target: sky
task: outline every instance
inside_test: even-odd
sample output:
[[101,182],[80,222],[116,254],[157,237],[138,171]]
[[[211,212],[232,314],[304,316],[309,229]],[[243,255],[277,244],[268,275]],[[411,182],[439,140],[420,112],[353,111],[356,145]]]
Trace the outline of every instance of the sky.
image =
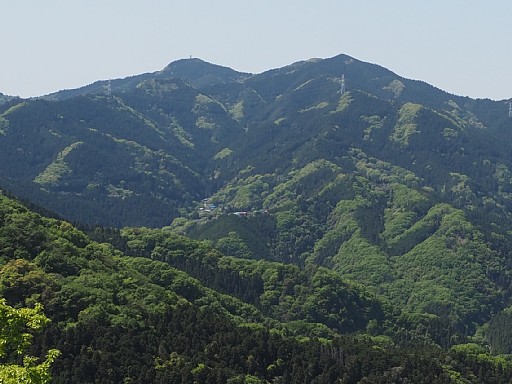
[[113,79],[160,70],[172,61],[192,56],[244,72],[259,73],[313,57],[326,58],[343,53],[360,60],[381,65],[406,78],[421,80],[456,95],[499,100],[512,98],[512,50],[509,43],[512,38],[512,0],[314,0],[215,0],[0,0],[0,23],[2,30],[0,49],[0,93],[23,97],[39,96],[63,89],[76,88],[98,80]]

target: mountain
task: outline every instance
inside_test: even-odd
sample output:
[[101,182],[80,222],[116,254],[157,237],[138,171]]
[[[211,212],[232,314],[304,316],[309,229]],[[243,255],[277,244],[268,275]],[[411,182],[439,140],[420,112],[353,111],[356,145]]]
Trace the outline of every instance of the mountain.
[[[372,329],[382,330],[379,321],[393,317],[389,312],[398,311],[396,326],[446,348],[472,340],[498,353],[512,351],[507,325],[510,318],[512,233],[511,120],[506,103],[451,95],[423,82],[406,79],[382,67],[342,55],[331,58],[307,60],[259,74],[246,74],[195,59],[175,61],[159,72],[103,82],[33,100],[13,99],[0,106],[0,184],[16,195],[80,225],[94,235],[94,225],[113,227],[164,227],[164,233],[177,233],[205,242],[227,258],[182,259],[166,249],[157,229],[142,231],[142,240],[126,229],[106,238],[127,254],[153,258],[184,270],[210,288],[226,292],[257,307],[264,314],[279,313],[279,320],[312,318],[334,331]],[[306,303],[315,290],[313,281],[338,278],[376,298],[384,315],[361,316],[357,325],[329,315],[330,304],[350,308],[347,302],[325,301],[316,314]],[[279,262],[288,266],[276,275],[283,291],[266,295],[264,289],[272,280],[262,269]],[[240,260],[249,265],[233,274],[223,268]],[[362,312],[374,313],[372,301],[353,299],[364,304]],[[334,274],[315,279],[310,273],[319,269]],[[226,281],[216,280],[203,271],[215,271],[214,276],[226,276]],[[290,298],[292,291],[304,299]],[[355,297],[350,288],[344,295]]]
[[[473,100],[450,95],[424,83],[405,79],[381,67],[341,55],[330,59],[305,61],[257,75],[246,74],[195,59],[181,60],[170,64],[159,72],[110,81],[110,89],[104,81],[75,90],[67,90],[36,100],[11,100],[0,108],[0,150],[1,156],[0,183],[22,198],[31,200],[75,221],[112,226],[134,225],[163,226],[192,208],[195,202],[210,196],[248,167],[255,173],[275,172],[285,175],[295,168],[320,158],[340,164],[340,159],[350,157],[348,151],[352,146],[371,156],[409,169],[437,189],[452,181],[454,173],[466,175],[479,184],[479,192],[494,195],[495,174],[502,165],[508,169],[509,143],[499,138],[508,133],[511,124],[505,104],[486,100]],[[339,91],[342,74],[346,80],[347,93],[340,97]]]
[[1,93],[0,94],[0,105],[5,103],[13,99],[15,97],[5,95]]
[[117,93],[130,92],[142,82],[152,79],[157,80],[163,80],[171,78],[180,78],[196,88],[241,81],[252,75],[241,73],[229,68],[205,62],[196,58],[190,59],[184,59],[173,62],[168,65],[161,71],[128,77],[124,79],[120,79],[100,81],[77,89],[65,90],[54,93],[41,97],[41,99],[60,101],[81,95],[104,94],[109,87],[109,92]]
[[[299,267],[275,262],[253,261],[224,256],[206,244],[181,237],[168,230],[131,228],[120,232],[96,228],[94,236],[116,238],[125,255],[109,244],[96,242],[67,222],[43,217],[4,195],[0,195],[0,325],[3,348],[0,363],[0,380],[7,382],[33,382],[13,370],[19,360],[18,353],[11,350],[12,316],[5,314],[17,311],[29,320],[25,307],[40,303],[51,323],[32,339],[28,369],[49,350],[59,350],[50,369],[53,383],[140,383],[163,382],[242,383],[341,382],[488,383],[506,383],[512,376],[512,363],[502,357],[494,357],[477,344],[464,344],[443,350],[430,344],[419,329],[405,328],[410,322],[391,312],[361,288],[342,280],[337,274],[322,267],[300,272]],[[24,346],[31,339],[28,333],[23,333]]]

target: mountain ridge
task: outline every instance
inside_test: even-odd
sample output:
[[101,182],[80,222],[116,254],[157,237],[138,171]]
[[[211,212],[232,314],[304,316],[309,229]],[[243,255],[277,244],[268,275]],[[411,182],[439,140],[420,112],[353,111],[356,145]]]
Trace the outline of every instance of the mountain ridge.
[[[503,354],[512,351],[509,328],[512,303],[512,122],[505,103],[454,96],[420,81],[405,79],[382,67],[341,55],[328,59],[303,61],[252,76],[192,58],[169,64],[166,70],[137,76],[100,83],[45,99],[13,99],[0,106],[0,185],[23,198],[87,229],[91,236],[110,242],[125,256],[150,258],[125,263],[144,269],[157,260],[194,276],[196,283],[182,276],[173,283],[178,293],[194,300],[208,288],[228,294],[262,312],[257,316],[276,315],[275,321],[289,322],[322,336],[343,330],[409,342],[417,338],[444,348],[481,349]],[[49,268],[61,265],[75,274],[77,265],[63,263],[58,254],[36,256],[38,247],[26,251]],[[20,222],[8,216],[5,227],[13,233]],[[293,322],[306,319],[322,326]],[[7,239],[6,252],[15,257]],[[165,284],[165,275],[153,278]]]
[[[44,304],[44,315],[53,321],[33,339],[28,353],[35,361],[50,349],[59,351],[59,357],[44,367],[56,383],[80,383],[97,381],[146,383],[151,382],[256,382],[264,384],[272,382],[334,382],[341,378],[353,381],[388,382],[387,378],[418,383],[458,383],[462,378],[469,383],[506,383],[512,375],[512,364],[508,356],[492,356],[484,347],[475,343],[459,344],[447,349],[432,345],[423,332],[434,333],[440,331],[424,327],[426,318],[400,316],[360,287],[342,280],[336,273],[325,268],[305,269],[283,263],[248,260],[224,256],[207,244],[184,238],[169,231],[132,228],[117,232],[96,228],[93,232],[96,237],[104,236],[125,249],[123,253],[109,244],[96,242],[67,222],[43,217],[29,210],[17,202],[0,194],[0,246],[0,289],[2,309],[24,314],[35,302]],[[5,356],[0,367],[0,379],[6,376],[5,367],[17,366],[13,357]],[[9,373],[9,379],[23,375],[23,372]],[[4,345],[11,346],[14,341],[9,337]]]
[[[435,134],[457,136],[434,139],[448,149],[461,139],[496,140],[510,127],[506,106],[502,103],[458,97],[421,82],[405,79],[378,65],[365,63],[344,54],[327,59],[303,61],[254,75],[242,73],[197,59],[183,59],[169,64],[164,70],[115,80],[98,82],[75,90],[62,91],[40,99],[12,101],[4,104],[0,128],[5,133],[14,116],[22,116],[26,107],[50,128],[46,133],[35,127],[32,134],[43,135],[43,148],[24,147],[4,136],[8,161],[15,159],[20,168],[0,170],[4,186],[16,189],[16,184],[8,180],[17,173],[22,175],[24,186],[33,192],[21,194],[22,199],[36,193],[40,202],[49,200],[44,196],[54,188],[61,192],[60,199],[68,199],[70,190],[59,188],[59,183],[73,176],[73,166],[63,165],[88,148],[90,144],[78,147],[59,160],[58,154],[86,138],[128,150],[132,142],[139,144],[139,154],[146,147],[155,153],[145,158],[177,162],[180,174],[197,175],[185,177],[198,186],[189,191],[192,200],[204,199],[246,167],[260,164],[270,172],[277,166],[284,171],[293,164],[288,161],[275,162],[271,158],[291,159],[295,147],[305,156],[303,161],[324,155],[323,151],[336,142],[352,145],[389,156],[390,151],[410,152],[411,144],[425,156],[448,169],[452,165],[421,144],[420,138],[433,135],[419,128],[415,118],[427,122],[437,119],[446,131]],[[115,205],[124,205],[116,197],[132,199],[138,195],[133,189],[119,186],[120,178],[104,184],[100,189],[110,190],[108,200]],[[79,199],[92,194],[98,181],[89,177],[83,191],[75,195]],[[174,173],[165,180],[155,174],[150,178],[166,190],[174,183],[170,178],[181,177]],[[45,191],[35,192],[51,172],[57,172],[55,182]],[[85,119],[80,109],[94,107],[99,115],[105,114],[101,121],[92,117]],[[16,149],[29,153],[42,150],[46,144],[46,154],[40,153],[39,166]],[[145,178],[142,168],[155,165],[133,166],[132,179]],[[132,152],[123,155],[129,163],[139,163],[145,159]],[[412,156],[406,154],[401,165],[408,168],[415,163]],[[74,133],[55,148],[49,149],[72,132],[67,129],[70,124],[76,127]],[[347,124],[362,130],[359,137],[344,128]],[[181,203],[166,202],[157,196],[155,203],[180,207]],[[464,156],[453,149],[442,155],[449,158]],[[405,120],[405,113],[415,105],[423,106]],[[23,117],[24,121],[19,133],[36,122]],[[345,77],[345,95],[339,95],[342,75]],[[500,141],[500,154],[507,154],[506,142]],[[169,218],[178,212],[167,209]],[[66,130],[56,135],[58,125]],[[93,152],[104,145],[93,144]],[[339,135],[349,135],[351,143]],[[101,219],[97,223],[112,224]],[[356,106],[356,115],[349,111]],[[18,139],[14,130],[12,140]],[[48,207],[62,213],[60,208]],[[66,115],[66,121],[58,117]]]
[[[178,59],[169,63],[162,70],[135,75],[130,76],[123,78],[110,79],[114,90],[115,84],[124,80],[129,81],[142,79],[149,76],[157,76],[170,74],[180,78],[188,79],[194,79],[203,73],[208,73],[209,76],[213,72],[224,76],[224,82],[229,79],[232,81],[263,75],[270,75],[278,72],[312,64],[319,64],[324,67],[330,67],[330,62],[340,62],[336,65],[343,68],[352,63],[362,64],[370,68],[378,69],[381,73],[385,73],[387,77],[395,77],[401,80],[405,80],[411,84],[416,83],[421,86],[425,86],[433,88],[451,97],[475,100],[491,100],[486,98],[482,99],[472,99],[466,96],[459,96],[431,85],[421,80],[410,79],[397,75],[396,73],[377,64],[365,62],[345,54],[340,54],[335,56],[327,58],[314,58],[298,61],[280,68],[269,69],[257,74],[241,72],[231,68],[202,60],[203,59],[193,57],[189,58]],[[60,99],[63,97],[71,97],[78,94],[95,93],[101,93],[105,88],[109,80],[100,80],[78,88],[62,90],[38,97],[43,98],[53,98]]]

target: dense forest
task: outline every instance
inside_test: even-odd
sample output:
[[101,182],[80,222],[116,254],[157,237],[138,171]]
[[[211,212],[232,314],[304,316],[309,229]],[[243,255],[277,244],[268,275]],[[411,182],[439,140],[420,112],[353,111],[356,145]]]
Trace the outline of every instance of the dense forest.
[[[511,120],[506,103],[453,96],[422,82],[405,79],[381,67],[341,55],[330,59],[299,62],[254,76],[194,59],[176,61],[158,72],[111,81],[107,92],[105,81],[35,99],[12,98],[0,94],[0,322],[0,381],[9,374],[13,383],[29,371],[43,382],[68,383],[336,383],[507,383],[512,381],[512,174]],[[346,89],[340,90],[341,78],[346,79]]]
[[[512,378],[512,361],[506,356],[493,356],[484,347],[474,343],[459,344],[448,348],[440,348],[412,326],[417,319],[405,318],[358,286],[342,280],[339,275],[325,268],[307,270],[274,261],[257,261],[224,256],[206,243],[188,239],[165,230],[131,229],[123,232],[96,230],[96,237],[108,237],[127,251],[123,253],[110,244],[96,242],[67,222],[43,217],[3,195],[0,199],[0,244],[1,256],[0,293],[5,299],[3,306],[19,308],[32,307],[37,302],[51,321],[36,333],[27,352],[31,356],[46,356],[49,351],[58,351],[50,370],[54,383],[162,383],[166,382],[237,383],[332,383],[389,383],[394,382],[439,383],[471,382],[478,383],[508,383]],[[16,352],[0,353],[0,376],[4,367],[22,363]],[[8,345],[12,337],[2,331],[0,337]],[[1,329],[6,330],[5,317],[0,316]]]

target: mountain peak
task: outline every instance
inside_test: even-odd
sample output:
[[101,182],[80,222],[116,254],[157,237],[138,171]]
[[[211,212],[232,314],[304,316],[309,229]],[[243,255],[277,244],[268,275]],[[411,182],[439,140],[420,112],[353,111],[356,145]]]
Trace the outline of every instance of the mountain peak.
[[180,59],[169,64],[161,72],[161,74],[175,76],[184,79],[196,87],[202,87],[222,83],[237,82],[253,75],[250,74],[239,72],[227,67],[210,63],[198,58],[191,58],[187,59]]

